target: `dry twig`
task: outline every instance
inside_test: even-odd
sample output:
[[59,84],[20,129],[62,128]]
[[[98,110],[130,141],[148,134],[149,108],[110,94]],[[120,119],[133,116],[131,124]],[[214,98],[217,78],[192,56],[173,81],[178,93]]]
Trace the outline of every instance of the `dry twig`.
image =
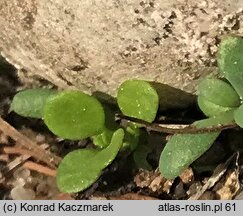
[[26,161],[23,165],[23,167],[28,169],[31,170],[36,171],[43,174],[54,177],[56,176],[56,170],[48,168],[48,167],[41,165],[37,163],[35,163],[31,161]]
[[44,162],[51,167],[55,167],[56,166],[60,163],[61,159],[61,158],[53,154],[48,151],[44,150],[35,142],[31,140],[30,139],[19,132],[9,124],[0,117],[0,127],[2,132],[13,139],[15,142],[19,144],[26,149],[31,152],[31,156],[40,161]]

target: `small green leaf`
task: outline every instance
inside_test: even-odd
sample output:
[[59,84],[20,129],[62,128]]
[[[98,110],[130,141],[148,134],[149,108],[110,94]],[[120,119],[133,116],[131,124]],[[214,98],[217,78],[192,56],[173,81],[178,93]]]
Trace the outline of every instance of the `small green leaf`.
[[243,40],[241,37],[237,36],[228,36],[222,40],[219,46],[218,53],[218,64],[220,71],[225,78],[229,81],[241,98],[243,97],[243,84],[242,86],[243,80]]
[[215,116],[205,119],[198,121],[196,121],[191,125],[197,128],[204,128],[217,126],[222,125],[229,124],[234,122],[234,114],[236,109],[237,108],[233,109],[224,113],[224,115]]
[[58,168],[57,173],[57,185],[59,189],[63,192],[69,193],[73,193],[78,192],[84,190],[90,186],[99,178],[101,174],[103,169],[107,166],[114,160],[122,145],[123,140],[124,136],[124,132],[123,129],[118,129],[113,135],[110,145],[106,148],[102,150],[90,149],[86,149],[76,150],[72,152],[65,156]]
[[198,105],[201,110],[206,116],[210,117],[219,115],[228,111],[232,110],[234,108],[228,107],[224,107],[213,103],[209,101],[203,96],[199,95],[197,99]]
[[94,144],[95,145],[100,148],[106,148],[110,143],[112,136],[114,132],[114,131],[107,128],[104,128],[103,132],[101,134],[93,136],[91,138]]
[[95,145],[100,148],[104,148],[108,146],[110,144],[113,133],[119,128],[119,126],[116,122],[115,120],[115,116],[116,110],[112,109],[113,108],[106,104],[103,104],[103,106],[105,114],[105,127],[101,134],[96,135],[91,137],[92,140]]
[[162,176],[168,179],[173,179],[181,174],[181,172],[185,169],[194,161],[210,148],[213,143],[219,134],[221,132],[212,132],[214,133],[196,134],[192,134],[174,135],[166,145],[161,155],[160,160],[160,165],[159,165]]
[[110,164],[115,158],[122,146],[124,138],[124,130],[121,128],[114,132],[114,133],[111,140],[111,144],[106,148],[101,151],[100,152],[98,156],[97,154],[97,158],[104,161],[104,165],[102,167],[104,168]]
[[[216,132],[211,132],[196,134],[181,134],[173,135],[166,145],[162,152],[160,157],[159,168],[161,173],[164,177],[169,179],[173,179],[181,174],[181,172],[185,169],[193,162],[209,149],[213,143],[220,133],[220,131]],[[230,111],[221,116],[214,117],[207,119],[194,122],[192,125],[198,128],[201,128],[217,126],[220,124],[227,124],[233,122],[234,111]]]
[[127,127],[125,129],[125,134],[123,143],[122,150],[128,149],[128,148],[132,151],[134,151],[136,149],[139,142],[140,129],[139,128],[137,124],[133,123],[128,123]]
[[103,108],[99,101],[95,98],[79,91],[64,91],[49,99],[46,104],[44,108],[44,122],[53,133],[62,138],[75,140],[82,139],[95,135],[100,134],[104,129],[105,117]]
[[240,126],[242,129],[243,127],[243,105],[242,105],[237,109],[236,110],[234,114],[234,117],[236,124]]
[[44,89],[38,88],[40,89],[32,89],[24,90],[19,92],[15,95],[11,104],[10,111],[13,111],[22,116],[27,117],[38,118],[42,118],[43,116],[43,112],[44,106],[46,103],[47,99],[56,94],[57,94],[57,90],[47,89],[42,88]]
[[153,121],[156,115],[158,108],[159,102],[159,98],[157,93],[150,83],[140,80],[128,80],[124,82],[123,82],[119,88],[118,91],[117,96],[117,100],[119,107],[123,114],[132,117],[138,118],[146,121],[151,122]]
[[225,82],[219,79],[213,78],[206,78],[202,80],[202,81],[198,86],[198,94],[199,96],[203,96],[206,100],[214,104],[224,107],[238,107],[240,104],[240,100],[239,96],[236,92],[232,87],[232,86]]

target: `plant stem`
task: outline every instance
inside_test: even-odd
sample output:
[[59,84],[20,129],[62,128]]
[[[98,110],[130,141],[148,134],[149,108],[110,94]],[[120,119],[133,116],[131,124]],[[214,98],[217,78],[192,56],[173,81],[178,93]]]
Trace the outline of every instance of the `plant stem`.
[[160,124],[152,123],[139,119],[122,115],[121,114],[117,114],[116,116],[116,120],[121,120],[127,122],[131,122],[140,124],[140,125],[148,130],[153,131],[170,134],[186,134],[190,133],[191,134],[202,133],[219,131],[226,129],[239,127],[234,123],[226,124],[220,124],[216,126],[201,128],[196,128],[196,127],[192,125],[178,124]]

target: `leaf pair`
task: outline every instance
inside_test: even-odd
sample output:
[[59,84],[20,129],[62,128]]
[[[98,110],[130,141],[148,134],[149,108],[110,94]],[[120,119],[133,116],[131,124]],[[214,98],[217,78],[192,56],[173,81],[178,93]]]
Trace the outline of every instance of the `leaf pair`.
[[[77,192],[85,189],[91,185],[95,181],[96,181],[101,174],[102,170],[112,162],[123,145],[123,148],[130,147],[133,151],[138,143],[139,134],[139,130],[137,126],[133,124],[127,126],[125,135],[123,129],[119,129],[114,132],[117,126],[112,123],[111,115],[112,111],[108,109],[109,110],[106,117],[106,125],[108,126],[103,128],[103,132],[92,137],[93,140],[96,145],[105,149],[101,150],[93,149],[89,150],[87,149],[77,150],[68,154],[62,161],[58,169],[57,178],[57,183],[60,190],[67,192]],[[123,113],[151,121],[155,118],[158,107],[158,97],[156,92],[147,82],[143,81],[134,80],[132,81],[127,81],[122,84],[119,89],[117,98],[118,104]],[[73,105],[73,100],[77,101],[77,98],[66,98],[59,97],[60,101],[56,101],[48,106],[49,111],[51,114],[48,118],[49,128],[54,128],[49,125],[53,125],[55,129],[62,122],[56,123],[55,120],[62,114],[64,119],[67,111],[60,113],[57,111],[53,112],[58,107],[58,102],[66,104],[64,99],[66,99],[68,105],[70,100]],[[68,111],[69,115],[76,114],[75,120],[80,123],[81,124],[84,119],[80,119],[77,117],[85,114],[83,113],[78,113],[77,109],[80,108],[88,110],[88,106],[84,108],[82,104],[77,104]],[[85,122],[90,122],[92,118],[97,118],[97,105],[92,102],[95,107],[96,112],[92,109],[89,110],[90,116],[85,116]],[[98,125],[103,125],[103,115],[98,122],[92,123]],[[70,125],[74,119],[71,118],[64,125]],[[61,130],[57,133],[60,135]],[[110,144],[108,143],[111,138]],[[95,131],[99,131],[97,128]]]
[[104,127],[105,117],[103,107],[97,99],[79,91],[64,91],[59,93],[55,90],[47,89],[30,89],[19,92],[15,95],[11,104],[10,110],[14,111],[18,114],[25,117],[42,118],[47,126],[53,133],[62,138],[75,140],[82,139],[101,133]]

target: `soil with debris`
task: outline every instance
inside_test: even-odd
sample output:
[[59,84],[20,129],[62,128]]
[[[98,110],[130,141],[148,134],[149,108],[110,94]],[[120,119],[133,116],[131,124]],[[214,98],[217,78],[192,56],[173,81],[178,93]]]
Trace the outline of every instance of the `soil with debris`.
[[[17,90],[23,88],[17,78],[15,69],[1,58],[0,69],[0,111],[1,115],[0,126],[0,199],[7,199],[115,199],[138,200],[171,199],[177,200],[182,199],[186,200],[201,199],[207,200],[216,199],[242,199],[243,173],[243,158],[242,149],[243,129],[228,129],[223,132],[212,147],[201,157],[196,161],[177,178],[173,180],[168,180],[161,176],[157,168],[160,153],[169,137],[165,134],[150,132],[149,137],[149,142],[152,147],[151,153],[148,155],[147,160],[151,166],[152,170],[143,169],[136,167],[132,155],[125,152],[120,153],[113,163],[103,171],[102,176],[89,188],[86,191],[75,194],[64,194],[59,191],[56,185],[55,180],[56,163],[58,163],[64,155],[73,150],[92,146],[91,140],[85,140],[74,142],[59,139],[49,132],[41,120],[35,120],[21,117],[13,113],[9,113],[8,110],[11,99]],[[202,118],[202,113],[195,106],[182,110],[170,111],[158,114],[157,121],[161,121],[161,119],[169,119],[181,124],[181,121],[196,120]],[[46,154],[42,159],[33,153],[37,150],[41,154]],[[23,142],[31,144],[31,148],[24,148]],[[50,158],[52,158],[52,163],[45,163]]]

